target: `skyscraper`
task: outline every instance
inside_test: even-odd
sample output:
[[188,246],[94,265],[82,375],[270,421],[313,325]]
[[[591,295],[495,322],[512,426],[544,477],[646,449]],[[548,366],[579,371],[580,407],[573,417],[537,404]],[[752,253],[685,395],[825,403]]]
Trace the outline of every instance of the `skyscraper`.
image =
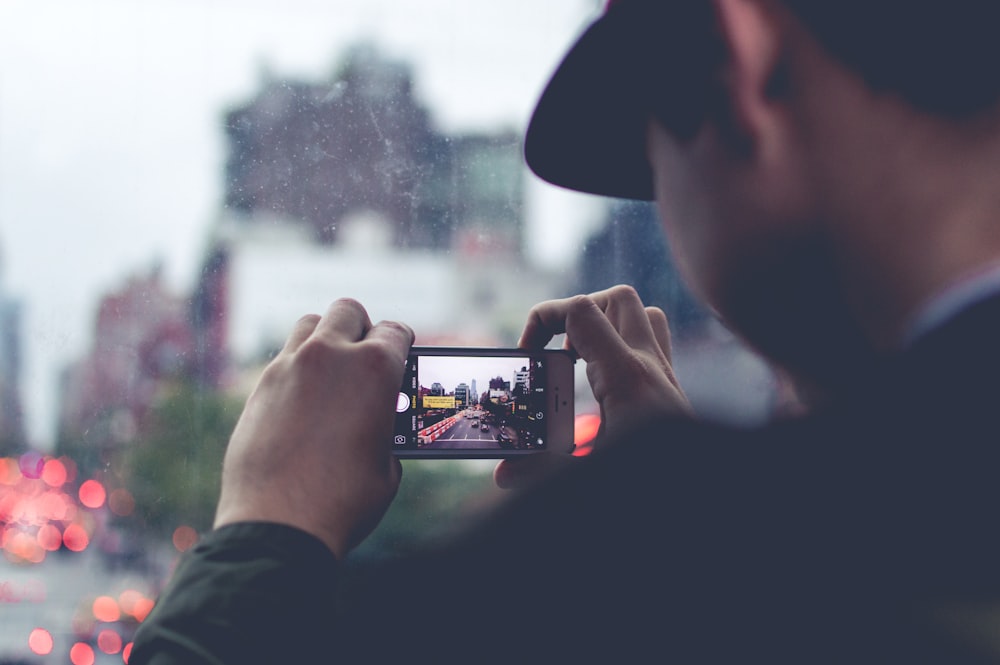
[[[23,417],[20,382],[21,364],[21,306],[18,301],[8,296],[3,288],[3,282],[0,280],[0,454],[21,451],[26,445]],[[0,279],[2,277],[2,264],[0,264]]]
[[470,389],[467,383],[462,382],[457,385],[454,392],[457,408],[466,408],[470,403]]

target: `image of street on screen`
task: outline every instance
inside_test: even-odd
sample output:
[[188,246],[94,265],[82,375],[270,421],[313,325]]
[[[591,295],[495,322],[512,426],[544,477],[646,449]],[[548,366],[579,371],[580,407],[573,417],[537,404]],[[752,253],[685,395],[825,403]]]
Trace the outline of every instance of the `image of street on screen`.
[[410,357],[397,409],[395,448],[409,450],[527,451],[545,448],[545,417],[546,393],[544,360],[526,355],[519,357],[468,357],[423,355]]

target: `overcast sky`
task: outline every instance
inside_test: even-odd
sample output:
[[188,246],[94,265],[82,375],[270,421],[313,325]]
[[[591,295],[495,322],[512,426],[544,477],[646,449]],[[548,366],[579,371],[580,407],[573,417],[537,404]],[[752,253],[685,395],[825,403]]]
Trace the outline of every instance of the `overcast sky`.
[[[32,436],[43,445],[50,436],[57,370],[89,345],[96,299],[160,259],[168,279],[180,290],[189,288],[222,197],[221,169],[225,158],[221,117],[226,108],[245,102],[258,88],[261,71],[315,81],[329,77],[345,48],[361,39],[373,40],[388,56],[413,62],[418,93],[443,131],[523,126],[535,98],[564,50],[598,9],[597,0],[171,0],[0,0],[0,293],[20,299],[25,309],[23,386]],[[568,264],[594,217],[592,199],[535,184],[533,218],[546,221],[531,228],[529,252],[536,260]]]
[[421,356],[418,361],[418,378],[420,386],[429,388],[435,382],[440,383],[447,392],[452,392],[459,383],[465,383],[471,387],[473,379],[477,382],[477,391],[481,393],[488,389],[490,379],[499,376],[513,385],[514,373],[529,364],[527,358],[481,357],[468,357],[464,358],[443,356]]

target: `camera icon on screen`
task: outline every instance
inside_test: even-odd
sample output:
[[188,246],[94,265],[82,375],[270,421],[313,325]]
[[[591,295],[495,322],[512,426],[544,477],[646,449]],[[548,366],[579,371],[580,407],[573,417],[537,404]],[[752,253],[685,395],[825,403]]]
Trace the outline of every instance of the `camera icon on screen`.
[[397,434],[398,435],[395,435],[394,441],[396,445],[403,445],[406,443],[406,439],[405,435],[401,435]]

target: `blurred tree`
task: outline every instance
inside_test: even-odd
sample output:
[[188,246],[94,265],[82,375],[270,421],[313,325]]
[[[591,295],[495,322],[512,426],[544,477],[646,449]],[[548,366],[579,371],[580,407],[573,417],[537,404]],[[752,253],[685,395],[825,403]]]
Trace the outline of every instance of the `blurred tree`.
[[158,533],[169,534],[178,526],[187,525],[203,532],[211,527],[219,491],[222,461],[227,442],[242,408],[242,401],[197,387],[189,382],[181,382],[172,387],[168,394],[154,406],[145,432],[129,451],[126,464],[129,486],[136,500],[137,513],[145,522],[145,526]]

